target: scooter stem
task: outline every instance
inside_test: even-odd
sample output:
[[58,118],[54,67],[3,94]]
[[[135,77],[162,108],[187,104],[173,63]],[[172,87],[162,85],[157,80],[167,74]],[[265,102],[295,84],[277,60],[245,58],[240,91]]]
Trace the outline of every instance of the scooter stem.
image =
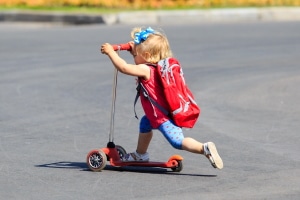
[[115,110],[116,95],[117,81],[118,70],[115,67],[114,71],[114,75],[112,91],[112,99],[111,112],[110,127],[109,138],[109,142],[113,142],[114,140],[114,126]]
[[[115,111],[116,93],[117,85],[117,81],[118,71],[115,67],[114,70],[114,76],[113,80],[112,95],[111,115],[110,124],[109,141],[107,145],[109,147],[114,148],[114,127]],[[112,45],[114,46],[114,50],[119,54],[120,51],[125,49],[121,49],[123,48],[127,48],[127,49],[132,46],[129,45],[129,43],[125,44],[124,46],[124,44],[118,45]]]

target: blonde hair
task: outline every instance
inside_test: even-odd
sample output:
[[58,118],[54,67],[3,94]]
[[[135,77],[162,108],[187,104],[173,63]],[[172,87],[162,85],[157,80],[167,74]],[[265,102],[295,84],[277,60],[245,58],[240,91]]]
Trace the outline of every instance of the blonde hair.
[[[149,34],[146,40],[138,44],[135,44],[135,49],[137,54],[143,57],[147,62],[152,63],[157,63],[161,60],[173,56],[170,47],[168,40],[165,34],[164,34],[160,32],[156,31],[153,33]],[[131,33],[131,37],[134,39],[135,37],[135,33],[140,33],[143,29],[141,28],[134,28]]]

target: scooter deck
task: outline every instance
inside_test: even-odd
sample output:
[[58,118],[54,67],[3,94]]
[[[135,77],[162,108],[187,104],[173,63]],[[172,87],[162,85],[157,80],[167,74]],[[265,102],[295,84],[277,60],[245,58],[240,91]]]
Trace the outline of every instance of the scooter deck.
[[140,162],[135,161],[133,162],[125,162],[121,160],[117,150],[116,148],[103,148],[101,149],[109,158],[109,159],[111,166],[139,166],[152,167],[171,168],[178,166],[178,161],[182,161],[183,159],[183,157],[179,155],[175,155],[171,156],[167,162],[154,162],[156,161]]
[[152,167],[169,168],[173,168],[178,166],[178,161],[180,161],[184,159],[179,155],[172,155],[167,162],[158,162],[154,161],[142,162],[135,162],[137,161],[131,162],[126,162],[119,160],[120,161],[115,161],[112,159],[110,159],[110,164],[113,166],[139,166]]

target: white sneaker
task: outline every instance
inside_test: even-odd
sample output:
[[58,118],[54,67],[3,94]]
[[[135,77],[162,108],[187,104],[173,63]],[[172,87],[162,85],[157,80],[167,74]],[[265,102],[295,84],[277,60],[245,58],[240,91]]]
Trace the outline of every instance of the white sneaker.
[[207,157],[214,168],[222,169],[223,167],[223,162],[217,151],[215,144],[212,142],[208,142],[203,144],[204,151],[204,155]]
[[140,154],[135,151],[136,152],[129,153],[124,156],[122,160],[124,162],[148,162],[149,160],[149,154],[147,152],[144,154]]

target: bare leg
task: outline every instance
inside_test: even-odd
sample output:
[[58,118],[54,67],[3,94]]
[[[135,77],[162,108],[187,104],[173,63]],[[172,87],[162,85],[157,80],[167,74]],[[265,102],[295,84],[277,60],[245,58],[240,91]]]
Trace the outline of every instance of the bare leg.
[[153,132],[151,131],[147,133],[139,133],[137,148],[136,152],[140,154],[144,154],[146,153],[148,148],[153,135]]
[[[220,169],[224,168],[223,167],[223,162],[221,158],[218,153],[214,143],[210,142],[206,143],[209,149],[209,151],[210,153],[205,155],[210,161],[213,167]],[[204,148],[203,144],[199,142],[192,138],[184,138],[182,144],[182,149],[193,153],[204,154]]]
[[193,153],[202,154],[204,153],[203,146],[203,144],[199,142],[192,138],[187,137],[183,139],[182,144],[182,149]]

